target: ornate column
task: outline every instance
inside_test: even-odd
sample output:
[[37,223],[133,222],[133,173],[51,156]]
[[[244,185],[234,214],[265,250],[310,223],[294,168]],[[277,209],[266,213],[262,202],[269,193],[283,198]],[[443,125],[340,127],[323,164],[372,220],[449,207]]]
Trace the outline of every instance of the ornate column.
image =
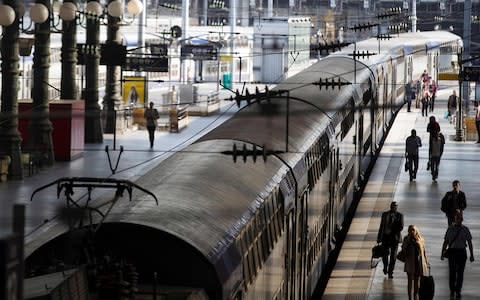
[[[105,93],[103,100],[103,111],[105,122],[104,133],[113,133],[118,128],[123,129],[120,122],[116,122],[116,119],[120,119],[121,115],[117,116],[117,112],[122,110],[122,100],[120,91],[121,67],[117,66],[107,66]],[[121,18],[108,15],[107,36],[106,44],[121,44],[121,36],[119,31]],[[112,3],[114,0],[109,0],[108,4]]]
[[[33,84],[32,95],[33,101],[31,117],[31,121],[29,127],[29,138],[28,143],[30,148],[34,151],[36,151],[42,155],[42,161],[48,165],[52,165],[54,161],[54,156],[52,136],[52,124],[49,119],[49,107],[48,88],[50,60],[50,23],[48,18],[44,23],[35,24],[35,41],[34,45],[35,49],[33,60]],[[35,2],[45,5],[50,13],[51,5],[49,0],[38,0]]]
[[[70,21],[63,20],[62,25],[62,31],[63,29],[62,37],[61,60],[62,64],[61,77],[61,99],[72,100],[78,99],[78,94],[76,80],[76,65],[77,61],[76,38],[76,20],[74,19]],[[71,3],[76,6],[77,5],[76,0],[64,0],[64,3]]]
[[87,16],[87,23],[86,44],[87,50],[85,63],[86,73],[85,106],[85,143],[103,143],[103,133],[101,121],[101,111],[98,103],[99,99],[98,90],[98,73],[100,57],[100,43],[99,39],[100,27],[100,18],[93,16]]
[[0,154],[9,155],[11,160],[8,177],[12,179],[23,179],[23,170],[21,160],[21,137],[18,128],[18,97],[19,57],[19,47],[18,43],[19,31],[19,19],[18,15],[20,3],[20,0],[4,0],[3,3],[13,8],[15,12],[15,18],[13,24],[9,26],[3,27],[3,34],[0,51],[2,59],[1,61],[2,79],[0,119]]

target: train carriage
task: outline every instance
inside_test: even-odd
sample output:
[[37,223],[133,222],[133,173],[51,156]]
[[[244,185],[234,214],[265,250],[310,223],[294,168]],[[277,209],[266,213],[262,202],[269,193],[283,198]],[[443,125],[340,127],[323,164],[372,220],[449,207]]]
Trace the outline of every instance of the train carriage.
[[[150,287],[154,281],[162,285],[202,289],[209,299],[307,299],[311,297],[318,282],[325,273],[327,261],[339,244],[340,233],[344,231],[377,155],[397,112],[403,104],[404,85],[409,80],[418,78],[425,68],[435,76],[438,72],[438,55],[459,48],[460,38],[448,32],[404,33],[389,41],[369,40],[357,43],[333,55],[324,58],[305,70],[279,84],[272,91],[258,93],[231,118],[188,147],[170,157],[135,182],[157,195],[158,206],[140,192],[135,192],[132,202],[118,202],[94,237],[99,252],[123,259],[136,266],[143,284]],[[41,262],[41,255],[65,244],[68,234],[64,234],[41,247],[29,256],[29,268]],[[375,53],[371,56],[351,56],[354,50]],[[68,257],[59,258],[68,261]]]

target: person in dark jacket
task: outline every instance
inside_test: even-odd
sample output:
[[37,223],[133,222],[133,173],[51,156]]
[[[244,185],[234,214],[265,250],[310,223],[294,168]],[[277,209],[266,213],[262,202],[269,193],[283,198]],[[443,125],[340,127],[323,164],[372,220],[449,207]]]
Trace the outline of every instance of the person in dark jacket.
[[438,177],[438,173],[441,156],[443,152],[443,146],[444,142],[440,136],[440,133],[437,133],[437,136],[433,137],[431,141],[430,142],[430,147],[429,151],[430,157],[430,165],[432,177],[432,180],[435,181]]
[[453,190],[446,193],[441,202],[441,210],[447,215],[448,226],[453,225],[457,211],[463,212],[467,205],[466,201],[466,197],[464,192],[460,190],[460,184],[459,180],[455,180],[452,182]]
[[429,132],[430,133],[429,138],[429,152],[427,170],[431,169],[430,168],[431,152],[431,142],[434,137],[438,137],[438,133],[441,131],[439,123],[436,120],[434,116],[430,116],[429,121],[429,122],[427,125],[427,132]]
[[154,104],[155,103],[151,102],[149,104],[149,108],[145,109],[144,116],[144,117],[146,121],[146,126],[148,131],[150,144],[150,148],[152,149],[154,145],[154,136],[157,126],[158,126],[157,121],[159,119],[159,115],[158,110],[154,108]]
[[455,215],[455,223],[447,229],[442,247],[441,260],[444,260],[448,244],[449,279],[450,295],[452,298],[455,292],[457,299],[461,297],[461,291],[463,284],[464,272],[467,258],[466,245],[468,244],[470,255],[470,262],[474,261],[472,240],[472,236],[468,227],[463,225],[463,214],[459,209]]
[[382,213],[381,222],[377,238],[377,242],[382,244],[385,248],[385,252],[382,258],[383,266],[383,271],[386,276],[387,272],[389,278],[393,278],[393,272],[395,267],[398,245],[401,239],[401,232],[403,229],[404,224],[403,219],[403,215],[396,210],[398,206],[396,202],[392,202],[390,206],[390,210]]
[[407,101],[407,112],[411,112],[412,92],[413,93],[412,81],[409,81],[405,86],[405,90],[404,99],[406,103]]
[[417,130],[413,129],[411,131],[411,135],[406,139],[405,152],[405,153],[409,168],[409,173],[410,181],[417,178],[416,177],[416,173],[417,175],[419,157],[418,156],[418,150],[422,145],[421,138],[416,135],[416,131]]

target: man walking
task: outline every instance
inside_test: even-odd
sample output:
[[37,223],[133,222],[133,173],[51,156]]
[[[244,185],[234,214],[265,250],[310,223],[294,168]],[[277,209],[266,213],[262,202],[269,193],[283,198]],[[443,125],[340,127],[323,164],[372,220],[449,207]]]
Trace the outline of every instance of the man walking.
[[471,232],[468,227],[463,225],[463,214],[458,210],[455,215],[455,223],[447,229],[442,247],[441,260],[444,260],[448,248],[449,276],[450,297],[453,297],[455,292],[456,299],[461,298],[461,291],[463,284],[464,272],[467,258],[466,245],[468,244],[470,255],[470,262],[474,261],[472,238]]
[[406,103],[407,101],[407,112],[411,112],[411,108],[412,94],[412,81],[409,81],[405,86],[405,92],[404,99]]
[[149,108],[145,109],[144,116],[146,120],[146,126],[148,131],[150,144],[150,148],[152,149],[154,145],[154,136],[157,126],[158,126],[157,121],[159,119],[159,115],[158,110],[154,108],[154,104],[155,103],[151,102],[149,104]]
[[418,156],[418,149],[422,146],[421,139],[416,135],[416,131],[417,130],[413,129],[411,131],[411,135],[406,139],[405,152],[406,157],[408,166],[409,166],[409,175],[410,181],[417,178],[416,177],[416,173],[417,175],[419,157]]
[[455,180],[452,182],[453,190],[446,193],[441,202],[441,210],[446,214],[448,222],[448,226],[452,225],[454,222],[455,215],[459,209],[461,213],[467,207],[466,197],[464,192],[460,190],[460,184],[459,180]]
[[390,206],[390,210],[382,213],[381,222],[377,238],[377,243],[381,243],[384,248],[385,248],[385,252],[382,258],[383,266],[383,271],[386,276],[387,273],[389,278],[393,278],[393,271],[395,266],[396,258],[397,254],[398,244],[401,238],[401,234],[400,234],[403,229],[404,224],[403,219],[403,215],[396,210],[398,206],[396,202],[392,202]]
[[430,143],[429,156],[429,162],[431,170],[432,178],[433,182],[434,180],[435,182],[438,177],[438,172],[440,161],[440,159],[443,153],[444,141],[445,140],[440,137],[440,133],[439,132],[431,139]]
[[457,106],[457,102],[458,98],[454,89],[452,95],[450,95],[448,99],[447,106],[449,114],[449,119],[450,123],[454,122],[456,117]]

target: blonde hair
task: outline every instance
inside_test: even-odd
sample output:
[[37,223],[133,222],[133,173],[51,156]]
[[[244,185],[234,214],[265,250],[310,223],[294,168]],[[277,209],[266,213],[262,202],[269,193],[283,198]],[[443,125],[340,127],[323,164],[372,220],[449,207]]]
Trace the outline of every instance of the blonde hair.
[[423,248],[424,246],[424,240],[423,236],[419,230],[415,225],[409,225],[408,230],[408,234],[412,236]]

